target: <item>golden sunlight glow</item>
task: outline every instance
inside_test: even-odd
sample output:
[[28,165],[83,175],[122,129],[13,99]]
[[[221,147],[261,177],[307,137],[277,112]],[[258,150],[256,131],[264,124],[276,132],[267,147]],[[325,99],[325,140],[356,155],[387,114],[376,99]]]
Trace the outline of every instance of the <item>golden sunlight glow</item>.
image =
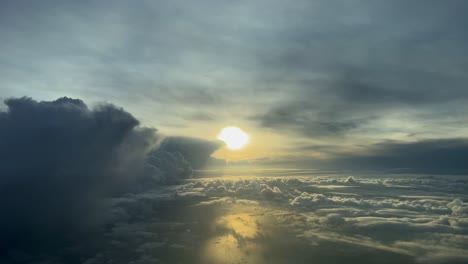
[[232,150],[237,150],[243,147],[248,143],[250,138],[248,134],[247,134],[239,128],[231,126],[232,127],[227,127],[223,129],[222,130],[217,137],[220,141],[221,140],[226,143],[227,147]]
[[250,215],[246,213],[242,213],[238,214],[234,214],[225,216],[220,218],[216,223],[217,226],[222,227],[226,229],[235,234],[244,238],[255,238],[259,230],[259,228],[255,217]]
[[266,253],[265,248],[259,243],[257,243],[256,238],[261,236],[260,231],[264,235],[262,230],[260,230],[261,225],[258,223],[263,223],[263,216],[257,216],[257,207],[245,206],[239,206],[235,205],[228,210],[239,211],[247,211],[248,213],[231,213],[220,217],[213,223],[213,231],[217,234],[207,241],[202,250],[202,263],[211,264],[253,263],[266,263],[263,259]]

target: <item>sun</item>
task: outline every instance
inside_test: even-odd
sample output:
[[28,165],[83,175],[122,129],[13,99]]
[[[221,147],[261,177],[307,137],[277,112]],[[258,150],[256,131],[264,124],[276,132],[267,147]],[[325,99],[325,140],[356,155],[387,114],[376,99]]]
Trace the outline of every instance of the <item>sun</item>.
[[250,138],[248,134],[243,131],[239,128],[238,127],[230,126],[231,127],[226,127],[222,129],[222,130],[217,137],[218,139],[224,141],[227,146],[229,149],[233,150],[237,150],[243,147],[248,143]]

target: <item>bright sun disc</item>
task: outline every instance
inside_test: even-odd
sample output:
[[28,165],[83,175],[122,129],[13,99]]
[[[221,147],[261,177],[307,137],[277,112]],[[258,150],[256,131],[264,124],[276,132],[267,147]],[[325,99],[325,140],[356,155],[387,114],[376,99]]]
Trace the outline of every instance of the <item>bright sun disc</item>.
[[223,129],[217,137],[220,141],[221,140],[226,143],[227,147],[232,150],[236,150],[241,148],[247,144],[249,140],[249,135],[247,134],[239,128],[237,127],[227,127]]

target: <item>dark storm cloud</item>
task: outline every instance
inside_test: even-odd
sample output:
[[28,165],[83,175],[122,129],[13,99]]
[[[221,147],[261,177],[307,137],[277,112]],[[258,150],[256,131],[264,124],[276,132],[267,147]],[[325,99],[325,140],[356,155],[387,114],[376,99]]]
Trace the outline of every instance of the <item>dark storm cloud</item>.
[[[85,229],[92,222],[96,203],[95,198],[104,194],[109,194],[130,181],[117,171],[118,149],[128,136],[135,136],[138,121],[127,112],[112,105],[102,105],[91,111],[81,100],[64,97],[50,102],[38,102],[29,98],[9,99],[5,101],[9,111],[0,113],[0,202],[1,206],[0,228],[2,235],[1,249],[18,246],[41,246],[34,243],[57,244]],[[154,141],[154,135],[140,134],[149,145]],[[132,147],[127,147],[127,152],[136,152]],[[138,150],[145,152],[144,148]],[[47,237],[47,241],[41,240]]]
[[155,182],[165,184],[176,184],[181,182],[181,180],[193,176],[193,169],[200,169],[207,165],[213,159],[209,156],[223,145],[219,142],[185,137],[166,137],[160,144],[159,148],[148,153],[146,160],[146,172],[150,175],[149,182]]
[[[58,246],[92,232],[101,215],[97,212],[101,198],[127,191],[141,190],[153,186],[147,184],[175,183],[179,180],[191,176],[191,162],[197,167],[219,146],[210,142],[186,138],[171,138],[163,140],[161,149],[155,149],[158,138],[154,129],[138,127],[139,121],[122,109],[109,104],[102,104],[90,110],[82,100],[64,97],[53,101],[37,101],[26,97],[5,100],[7,110],[0,113],[0,231],[1,235],[0,252],[13,248],[28,250],[54,250]],[[164,157],[164,164],[158,163],[150,158],[154,156]]]
[[198,169],[202,167],[209,159],[211,154],[222,146],[222,142],[204,140],[185,137],[169,137],[164,139],[161,143],[159,150],[169,152],[182,154],[192,166],[194,169]]

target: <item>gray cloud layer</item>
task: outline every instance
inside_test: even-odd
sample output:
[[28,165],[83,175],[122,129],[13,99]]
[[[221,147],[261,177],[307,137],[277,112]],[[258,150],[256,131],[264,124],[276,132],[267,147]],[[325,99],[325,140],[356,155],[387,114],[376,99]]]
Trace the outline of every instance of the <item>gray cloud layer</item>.
[[405,172],[411,171],[412,172],[440,174],[462,174],[466,175],[468,172],[468,165],[466,161],[468,158],[468,139],[464,138],[458,138],[456,139],[444,139],[428,140],[413,142],[388,142],[376,144],[363,154],[350,154],[346,156],[338,157],[333,163],[337,167],[352,169],[372,169],[401,170]]
[[341,146],[319,145],[313,144],[311,145],[303,144],[291,146],[290,150],[308,151],[325,155],[324,157],[304,157],[299,155],[290,157],[286,157],[275,160],[258,161],[259,164],[263,164],[267,166],[273,166],[277,165],[304,168],[312,168],[325,170],[350,171],[372,171],[372,170],[396,173],[415,173],[468,175],[468,166],[466,162],[468,155],[468,138],[448,138],[446,139],[432,139],[413,141],[394,141],[390,140],[373,144],[366,144],[355,150],[347,151],[342,151]]
[[[362,1],[355,3],[320,1],[296,1],[292,4],[281,1],[206,1],[188,4],[183,1],[145,1],[141,2],[113,1],[112,5],[91,1],[76,3],[72,1],[43,1],[39,4],[10,1],[3,1],[0,32],[5,40],[0,45],[3,52],[0,62],[2,82],[1,88],[6,96],[39,95],[42,99],[67,93],[94,100],[111,99],[146,118],[149,106],[173,117],[168,121],[165,114],[155,121],[162,123],[219,119],[235,115],[252,120],[256,126],[273,128],[280,133],[292,133],[305,138],[347,136],[357,138],[370,137],[383,139],[396,130],[409,135],[432,135],[449,118],[454,127],[443,133],[456,134],[461,127],[455,123],[465,120],[467,68],[466,2],[457,0],[447,2],[431,1]],[[396,120],[395,114],[406,115],[407,121],[424,125],[423,127],[402,128],[395,124],[381,127],[382,119]],[[30,82],[43,83],[41,90],[31,90]],[[212,115],[194,115],[195,110]],[[366,135],[360,135],[361,129],[365,129]]]

